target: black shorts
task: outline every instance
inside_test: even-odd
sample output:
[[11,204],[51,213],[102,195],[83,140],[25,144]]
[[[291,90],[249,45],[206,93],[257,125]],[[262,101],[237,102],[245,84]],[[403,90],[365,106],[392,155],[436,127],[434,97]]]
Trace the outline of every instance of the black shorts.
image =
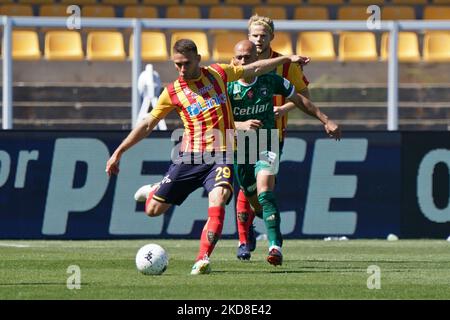
[[[158,190],[154,194],[153,199],[162,202],[177,205],[181,205],[188,195],[200,187],[203,186],[208,193],[212,191],[216,187],[220,186],[227,187],[233,192],[233,165],[224,163],[222,164],[217,163],[209,164],[176,164],[172,163],[163,179]],[[232,197],[229,197],[227,204],[229,203]]]

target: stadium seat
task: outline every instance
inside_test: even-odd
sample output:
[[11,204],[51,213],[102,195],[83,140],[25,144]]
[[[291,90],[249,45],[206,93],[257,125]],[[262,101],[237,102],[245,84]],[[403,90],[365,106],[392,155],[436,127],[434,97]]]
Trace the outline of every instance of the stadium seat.
[[274,38],[271,42],[271,48],[275,51],[282,54],[283,55],[292,55],[293,51],[291,35],[289,32],[285,32],[277,31],[275,34]]
[[68,6],[66,5],[60,5],[54,4],[52,5],[44,5],[40,6],[39,12],[39,16],[56,17],[65,17],[70,15],[66,11]]
[[271,5],[297,5],[302,1],[296,0],[266,0],[266,4]]
[[[167,47],[165,34],[163,32],[149,31],[145,31],[141,33],[142,42],[141,43],[141,54],[142,60],[147,61],[167,61],[169,58]],[[129,41],[129,56],[131,60],[134,53],[134,44],[133,46],[134,35],[132,34]]]
[[[18,2],[21,4],[41,5],[53,4],[56,1],[52,0],[19,0]],[[8,1],[11,2],[13,1]]]
[[201,56],[203,61],[204,60],[209,60],[210,58],[208,43],[208,41],[206,33],[201,31],[182,31],[178,32],[173,32],[171,37],[171,41],[170,48],[172,48],[175,42],[180,39],[190,39],[195,42],[197,46],[198,52]]
[[344,0],[309,0],[307,1],[308,5],[340,5],[344,4]]
[[87,38],[87,59],[90,60],[116,61],[125,59],[124,43],[122,33],[114,31],[93,31],[88,33]]
[[[417,33],[413,32],[399,32],[398,45],[398,58],[400,62],[416,62],[420,61],[419,45]],[[388,60],[389,50],[389,33],[383,33],[381,40],[381,60]]]
[[207,16],[211,19],[244,19],[244,13],[242,7],[238,6],[211,6],[209,10],[209,15]]
[[383,4],[387,1],[383,0],[349,0],[349,4],[352,5],[368,5],[366,6],[373,5],[385,5]]
[[75,5],[93,5],[97,4],[97,1],[95,0],[75,0],[77,1],[71,0],[60,0],[60,2],[66,4],[71,5],[75,3],[77,4]]
[[423,17],[423,19],[436,20],[445,20],[450,19],[450,6],[428,6],[424,8]]
[[269,17],[274,20],[283,20],[287,19],[286,9],[282,6],[255,6],[253,9],[253,14],[257,14],[260,16],[265,16]]
[[342,20],[366,20],[370,17],[370,13],[367,13],[367,6],[342,6],[344,7],[339,7],[337,14],[337,19]]
[[299,55],[311,57],[312,60],[317,61],[332,61],[336,59],[336,56],[334,46],[333,36],[331,32],[323,31],[315,31],[311,32],[304,32],[300,33],[297,40],[296,53]]
[[84,54],[82,48],[82,42],[80,34],[76,31],[48,31],[45,35],[45,42],[44,57],[48,60],[84,60]]
[[427,62],[450,62],[450,32],[442,32],[432,31],[425,33],[423,41],[423,60]]
[[108,18],[116,17],[115,16],[115,11],[114,6],[110,5],[87,5],[83,7],[81,11],[82,16],[87,17]]
[[220,4],[220,0],[184,0],[183,3],[185,5],[198,5],[203,6],[218,5]]
[[450,4],[450,1],[448,0],[433,0],[432,3],[435,4]]
[[33,16],[33,10],[31,5],[21,4],[6,4],[0,6],[0,15],[13,16]]
[[201,18],[201,14],[200,9],[198,6],[168,6],[167,9],[166,14],[166,18],[183,19],[199,19]]
[[41,58],[41,53],[39,47],[39,42],[38,35],[36,31],[24,30],[16,30],[12,32],[12,55],[13,59],[20,60],[37,60]]
[[374,33],[368,32],[341,32],[339,40],[339,59],[342,61],[362,61],[366,62],[373,61],[377,61],[378,59],[376,47],[376,42]]
[[138,5],[139,0],[103,0],[101,1],[102,5],[123,5],[121,6],[130,5]]
[[179,0],[142,0],[142,4],[147,5],[161,5],[166,6],[173,5],[177,5],[179,4]]
[[158,18],[158,12],[156,7],[154,6],[125,6],[124,11],[124,17],[127,18]]
[[415,20],[416,18],[415,11],[414,7],[410,6],[386,6],[382,8],[381,14],[381,18],[384,20]]
[[241,0],[224,0],[224,3],[227,5],[242,5],[245,3],[246,6],[247,5],[260,5],[262,2],[262,0],[245,0],[245,2],[243,1]]
[[293,18],[299,20],[329,20],[329,12],[327,7],[325,6],[302,6],[300,7],[296,7],[295,9]]
[[219,33],[214,36],[213,48],[212,52],[213,54],[213,60],[223,62],[229,63],[234,55],[233,49],[237,42],[247,39],[247,35],[245,32],[233,31],[226,33]]
[[399,4],[414,5],[418,5],[420,4],[425,5],[427,4],[427,0],[391,0],[391,3],[394,4]]

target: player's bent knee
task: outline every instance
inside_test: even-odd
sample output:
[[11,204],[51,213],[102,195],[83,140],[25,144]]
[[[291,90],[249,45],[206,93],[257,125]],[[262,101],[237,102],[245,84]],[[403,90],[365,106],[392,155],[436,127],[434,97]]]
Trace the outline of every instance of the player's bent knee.
[[232,192],[231,191],[228,187],[222,187],[220,186],[215,188],[210,192],[209,197],[209,205],[212,206],[224,206],[227,204],[228,200],[231,196]]

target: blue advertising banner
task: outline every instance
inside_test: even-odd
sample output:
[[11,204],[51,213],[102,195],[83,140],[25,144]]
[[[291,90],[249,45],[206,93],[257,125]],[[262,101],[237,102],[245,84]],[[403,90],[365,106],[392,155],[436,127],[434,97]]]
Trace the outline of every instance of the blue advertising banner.
[[[207,193],[199,188],[180,206],[174,207],[161,217],[149,218],[143,213],[143,204],[135,202],[133,195],[140,186],[161,180],[170,163],[170,156],[174,143],[170,138],[170,133],[156,132],[126,152],[121,159],[119,176],[110,178],[105,173],[106,161],[128,132],[106,131],[97,132],[39,131],[0,131],[0,239],[108,239],[131,238],[198,238],[207,216]],[[277,178],[276,194],[282,217],[281,228],[285,238],[322,238],[328,236],[346,236],[350,238],[385,238],[388,233],[405,234],[411,237],[434,236],[433,232],[421,233],[419,221],[410,223],[403,211],[412,209],[404,204],[414,198],[410,190],[404,190],[405,175],[410,175],[416,159],[405,159],[406,151],[419,145],[411,138],[405,146],[400,132],[347,132],[344,139],[338,142],[328,138],[321,132],[291,132],[286,141]],[[234,200],[227,206],[223,238],[237,238]],[[440,195],[438,208],[448,210],[448,169],[446,179],[436,183],[444,185],[447,180],[446,202]],[[261,220],[256,219],[256,230],[263,234],[265,229]],[[443,228],[448,231],[448,222]]]

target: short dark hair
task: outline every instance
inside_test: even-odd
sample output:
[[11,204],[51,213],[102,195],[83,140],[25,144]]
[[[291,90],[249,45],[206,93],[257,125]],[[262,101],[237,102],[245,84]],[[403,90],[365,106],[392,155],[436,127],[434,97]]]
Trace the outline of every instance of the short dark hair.
[[198,54],[197,47],[195,43],[192,40],[188,39],[178,39],[180,40],[176,41],[173,47],[173,52],[176,53],[184,54],[189,52],[193,52],[194,54]]

